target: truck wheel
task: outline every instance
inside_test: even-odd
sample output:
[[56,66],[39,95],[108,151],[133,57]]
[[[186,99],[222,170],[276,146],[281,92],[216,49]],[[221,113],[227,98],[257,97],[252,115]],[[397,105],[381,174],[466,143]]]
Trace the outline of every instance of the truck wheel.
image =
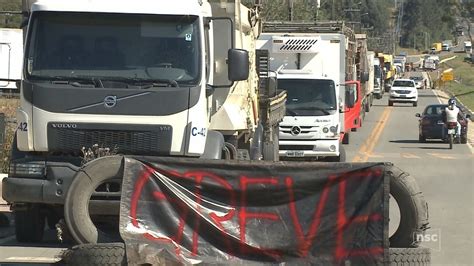
[[428,223],[428,207],[423,195],[418,186],[415,179],[407,173],[396,167],[390,164],[387,165],[386,172],[390,177],[390,193],[396,201],[399,207],[400,215],[400,222],[394,234],[389,239],[390,247],[397,247],[402,248],[417,247],[419,243],[417,241],[416,236],[422,234],[427,227]]
[[42,241],[45,227],[45,216],[41,213],[39,205],[29,205],[23,210],[14,210],[15,229],[16,237],[17,241],[23,243],[36,243]]
[[415,266],[431,265],[431,253],[429,248],[418,247],[420,248],[389,248],[389,253],[390,265],[417,265]]
[[421,143],[425,143],[426,142],[426,138],[422,135],[419,135],[419,142]]
[[370,99],[366,102],[365,107],[365,112],[369,112],[370,111],[370,107],[371,103],[370,104]]
[[393,102],[392,101],[388,101],[388,106],[393,106]]
[[119,156],[109,156],[97,159],[86,164],[76,175],[67,193],[64,208],[64,217],[69,230],[73,238],[76,242],[81,244],[94,243],[100,243],[121,242],[119,234],[111,234],[98,229],[92,220],[89,211],[89,202],[92,194],[98,186],[111,179],[122,178],[123,168],[123,157]]
[[349,133],[345,133],[343,139],[342,140],[342,144],[349,144]]
[[61,256],[63,262],[67,265],[75,265],[79,266],[86,265],[127,265],[127,260],[126,255],[125,248],[123,243],[102,243],[98,244],[84,244],[75,246],[68,250],[64,252]]
[[461,144],[466,144],[467,142],[467,133],[464,134],[460,136],[460,140]]

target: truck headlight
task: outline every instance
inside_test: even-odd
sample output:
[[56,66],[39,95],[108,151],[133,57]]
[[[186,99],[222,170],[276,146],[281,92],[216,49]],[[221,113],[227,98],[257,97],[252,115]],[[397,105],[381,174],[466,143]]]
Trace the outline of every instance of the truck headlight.
[[330,129],[331,132],[333,133],[337,133],[337,126],[331,126]]
[[46,163],[43,161],[38,161],[30,162],[21,161],[17,162],[11,162],[9,168],[9,176],[14,177],[40,178],[42,178],[46,176]]
[[323,130],[324,133],[328,133],[329,132],[329,128],[328,127],[324,127]]

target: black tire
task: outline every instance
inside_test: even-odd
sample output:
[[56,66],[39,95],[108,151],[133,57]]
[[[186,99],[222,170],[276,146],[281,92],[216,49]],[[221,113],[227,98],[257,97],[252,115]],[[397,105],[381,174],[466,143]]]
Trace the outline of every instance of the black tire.
[[388,106],[393,106],[393,102],[391,101],[389,101],[388,104]]
[[460,140],[461,144],[466,144],[467,142],[467,134],[467,133],[460,136]]
[[334,161],[339,162],[346,162],[346,153],[345,149],[341,144],[339,148],[340,154],[339,156],[335,157],[337,159]]
[[448,137],[449,149],[452,149],[453,147],[453,135],[449,134]]
[[370,99],[368,99],[365,105],[365,110],[363,111],[368,112],[370,111],[370,106],[371,102],[370,104]]
[[419,135],[419,142],[421,143],[425,143],[426,142],[426,138],[422,135]]
[[396,167],[390,164],[386,169],[386,174],[390,175],[390,194],[396,201],[400,210],[400,223],[395,233],[390,238],[390,247],[405,248],[417,247],[419,243],[417,241],[416,236],[424,233],[428,225],[428,207],[423,195],[418,186],[415,179],[407,173]]
[[413,107],[417,107],[418,103],[417,105],[417,102],[414,102],[413,105]]
[[45,225],[45,216],[41,213],[40,206],[36,205],[29,205],[23,210],[13,210],[14,218],[16,238],[18,242],[23,243],[37,243],[42,241],[44,233]]
[[389,248],[389,257],[390,265],[395,266],[401,265],[406,266],[412,266],[410,265],[416,266],[431,265],[431,254],[430,249],[421,247],[417,248]]
[[84,244],[75,246],[68,250],[63,253],[61,257],[63,261],[66,265],[75,265],[79,266],[88,265],[127,265],[127,260],[126,255],[125,248],[123,243],[102,243],[98,244]]
[[108,234],[98,229],[92,221],[89,212],[89,201],[94,190],[101,184],[107,180],[115,178],[121,178],[123,171],[123,157],[119,156],[110,156],[97,159],[87,164],[76,174],[67,194],[64,206],[64,215],[66,223],[73,239],[79,244],[98,243],[120,242],[121,240],[118,234],[114,235]]
[[345,133],[343,139],[342,140],[342,144],[349,144],[349,133]]

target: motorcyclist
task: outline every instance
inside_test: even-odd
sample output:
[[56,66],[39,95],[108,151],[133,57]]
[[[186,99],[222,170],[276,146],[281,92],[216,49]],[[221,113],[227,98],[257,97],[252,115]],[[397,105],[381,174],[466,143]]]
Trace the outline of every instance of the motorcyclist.
[[454,98],[450,98],[448,102],[448,106],[445,109],[445,113],[444,111],[445,117],[445,124],[450,123],[457,123],[456,139],[457,138],[459,139],[461,132],[461,126],[458,120],[458,116],[460,111],[458,107],[456,105],[456,101]]

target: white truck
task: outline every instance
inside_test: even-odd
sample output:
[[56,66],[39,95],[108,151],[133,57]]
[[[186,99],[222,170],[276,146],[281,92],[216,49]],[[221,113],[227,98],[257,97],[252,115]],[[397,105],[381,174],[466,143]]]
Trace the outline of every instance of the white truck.
[[22,67],[23,49],[23,35],[21,30],[17,29],[1,28],[0,31],[0,90],[3,92],[12,92],[18,90],[17,83],[13,81],[21,78]]
[[382,98],[385,91],[384,88],[383,68],[383,66],[381,66],[380,59],[376,57],[375,57],[373,61],[374,75],[374,95],[377,99],[381,99]]
[[469,54],[472,53],[472,45],[471,41],[464,41],[464,51]]
[[[345,161],[345,152],[341,142],[341,133],[344,133],[344,117],[346,89],[345,81],[355,79],[355,65],[346,65],[346,60],[353,57],[355,42],[336,30],[340,25],[335,26],[324,22],[315,23],[277,22],[265,22],[258,43],[258,48],[270,51],[270,69],[276,73],[279,88],[287,92],[286,116],[280,124],[279,149],[280,157],[291,158],[310,159],[324,158],[331,161]],[[347,49],[354,49],[346,58]],[[345,75],[348,69],[353,76]]]
[[[8,177],[3,179],[3,196],[12,206],[15,217],[17,239],[22,242],[36,242],[41,240],[46,216],[51,227],[64,214],[76,211],[72,204],[64,204],[75,175],[84,163],[105,154],[167,156],[209,159],[278,159],[278,122],[284,117],[285,93],[277,93],[271,82],[266,82],[268,72],[265,53],[254,49],[260,30],[258,5],[248,8],[236,0],[221,1],[176,0],[160,4],[144,0],[119,0],[108,3],[101,0],[81,0],[67,1],[42,0],[23,8],[30,13],[21,85],[21,105],[17,113],[17,128]],[[91,215],[118,217],[120,185],[111,175],[109,183],[101,185],[91,196]],[[86,220],[65,220],[77,242],[98,242],[77,229]],[[86,230],[97,232],[95,227]]]

